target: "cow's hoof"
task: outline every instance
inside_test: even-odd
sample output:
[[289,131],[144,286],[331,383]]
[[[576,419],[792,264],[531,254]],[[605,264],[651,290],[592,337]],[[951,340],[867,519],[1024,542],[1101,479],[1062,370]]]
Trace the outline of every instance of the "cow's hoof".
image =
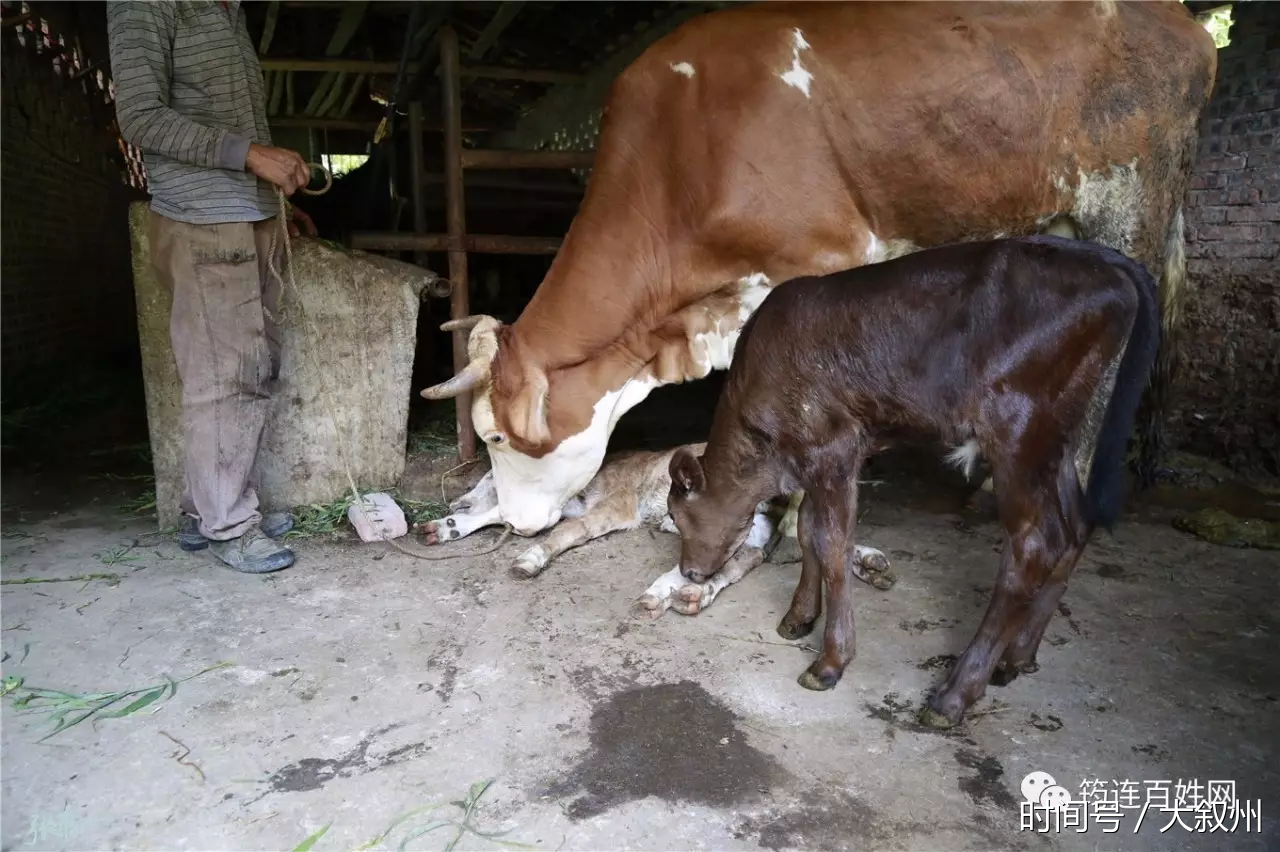
[[440,532],[436,521],[430,521],[420,526],[423,537],[423,543],[427,545],[434,545],[439,543],[440,537]]
[[926,705],[918,715],[918,720],[921,725],[928,728],[939,730],[947,730],[953,728],[959,721],[953,721],[943,714]]
[[791,624],[784,618],[777,626],[776,631],[780,637],[792,641],[802,638],[810,634],[813,630],[816,623],[816,619],[808,622],[795,625]]
[[629,612],[632,619],[653,621],[660,618],[665,611],[664,602],[655,595],[643,595],[632,603]]
[[802,561],[803,555],[798,539],[791,537],[783,537],[769,556],[769,560],[772,564],[779,565],[796,563]]
[[798,684],[807,689],[815,691],[825,691],[834,688],[841,678],[841,673],[828,671],[821,674],[816,674],[810,669],[806,669],[798,678]]

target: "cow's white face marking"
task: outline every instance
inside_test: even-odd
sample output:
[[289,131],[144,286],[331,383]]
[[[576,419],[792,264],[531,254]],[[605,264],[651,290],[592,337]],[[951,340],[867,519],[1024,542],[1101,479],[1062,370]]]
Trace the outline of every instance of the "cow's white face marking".
[[795,28],[793,32],[793,61],[790,69],[779,75],[786,84],[801,90],[806,96],[810,98],[810,86],[814,76],[802,66],[800,59],[801,52],[809,50],[810,46],[799,28]]
[[[754,273],[738,281],[740,289],[736,323],[733,317],[717,318],[713,331],[696,334],[692,341],[699,373],[688,378],[692,379],[703,378],[714,370],[727,370],[731,364],[734,350],[741,331],[741,327],[762,302],[771,290],[769,278],[762,273]],[[725,325],[733,325],[732,329],[726,329]]]
[[564,506],[587,486],[601,466],[610,435],[621,416],[644,399],[659,384],[654,378],[633,378],[617,390],[608,392],[595,404],[592,420],[586,429],[564,440],[551,452],[541,458],[535,458],[510,449],[507,444],[489,445],[489,451],[502,517],[520,535],[534,535],[558,522],[562,516]]
[[671,63],[670,68],[675,72],[690,78],[694,77],[696,72],[693,66],[688,62]]

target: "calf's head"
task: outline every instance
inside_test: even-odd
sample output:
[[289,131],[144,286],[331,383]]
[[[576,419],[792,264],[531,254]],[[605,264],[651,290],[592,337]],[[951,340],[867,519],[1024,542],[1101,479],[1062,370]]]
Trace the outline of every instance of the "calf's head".
[[584,395],[567,386],[554,420],[549,421],[548,406],[549,384],[547,373],[529,354],[520,351],[508,328],[492,317],[480,315],[446,322],[440,328],[445,331],[470,328],[467,366],[452,379],[419,392],[426,399],[446,399],[472,390],[472,418],[475,432],[487,444],[502,518],[519,535],[534,535],[560,521],[563,506],[586,487],[600,468],[612,429],[634,395],[624,391],[603,394],[600,399],[576,405]]
[[668,498],[668,510],[681,537],[680,571],[691,582],[702,583],[720,570],[728,559],[745,541],[751,530],[755,501],[743,493],[727,495],[727,499],[709,488],[702,461],[687,448],[682,448],[673,455],[669,467],[671,482]]

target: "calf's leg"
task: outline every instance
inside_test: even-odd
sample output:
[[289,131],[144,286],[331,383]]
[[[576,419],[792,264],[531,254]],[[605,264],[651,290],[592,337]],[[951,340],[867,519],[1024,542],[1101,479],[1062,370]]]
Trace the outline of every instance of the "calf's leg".
[[1013,494],[1001,495],[1001,517],[1009,537],[1009,544],[1002,555],[998,578],[989,607],[976,635],[952,669],[947,680],[921,712],[921,723],[936,728],[949,728],[959,723],[967,709],[982,696],[996,666],[1009,645],[1028,622],[1033,610],[1033,604],[1053,570],[1065,559],[1068,545],[1054,483],[1049,481],[1043,488],[1025,487],[1015,482],[1005,486]]
[[633,506],[629,507],[616,501],[607,500],[592,508],[580,517],[563,521],[553,528],[543,541],[529,548],[516,559],[511,567],[512,576],[524,579],[536,577],[551,561],[564,552],[614,531],[634,527],[637,523]]
[[1084,517],[1084,499],[1078,483],[1077,466],[1072,464],[1062,464],[1059,469],[1058,491],[1060,499],[1066,508],[1056,519],[1065,537],[1064,553],[1033,600],[1025,623],[1007,647],[991,678],[991,684],[1005,687],[1021,673],[1032,673],[1038,670],[1036,655],[1044,633],[1066,590],[1069,578],[1091,534]]
[[680,588],[671,602],[671,607],[681,614],[696,615],[711,604],[719,593],[729,586],[738,582],[763,562],[764,552],[758,547],[744,545],[735,553],[717,573],[701,584],[688,583]]
[[802,569],[790,608],[778,625],[777,632],[783,639],[796,640],[811,633],[822,609],[821,567],[815,552],[811,534],[817,522],[814,512],[814,501],[806,498],[800,505],[797,527],[797,537],[800,543],[802,560]]
[[815,494],[812,490],[806,500],[817,498],[813,512],[814,524],[807,537],[806,559],[811,551],[820,569],[827,608],[822,651],[818,658],[798,679],[801,686],[814,690],[832,689],[839,681],[845,669],[856,653],[856,638],[852,589],[848,583],[847,557],[853,550],[853,539],[856,520],[856,480],[851,487],[825,488]]

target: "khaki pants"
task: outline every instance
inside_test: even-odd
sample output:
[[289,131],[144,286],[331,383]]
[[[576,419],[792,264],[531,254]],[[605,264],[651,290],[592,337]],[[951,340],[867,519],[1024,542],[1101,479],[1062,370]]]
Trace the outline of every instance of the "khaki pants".
[[181,223],[151,212],[149,226],[151,259],[161,284],[172,291],[171,342],[182,387],[185,477],[182,511],[198,517],[201,534],[210,539],[228,541],[262,520],[256,492],[256,459],[280,362],[280,329],[273,316],[279,304],[279,284],[267,268],[272,236],[275,232],[277,265],[283,275],[282,236],[275,218],[253,223],[198,225]]

